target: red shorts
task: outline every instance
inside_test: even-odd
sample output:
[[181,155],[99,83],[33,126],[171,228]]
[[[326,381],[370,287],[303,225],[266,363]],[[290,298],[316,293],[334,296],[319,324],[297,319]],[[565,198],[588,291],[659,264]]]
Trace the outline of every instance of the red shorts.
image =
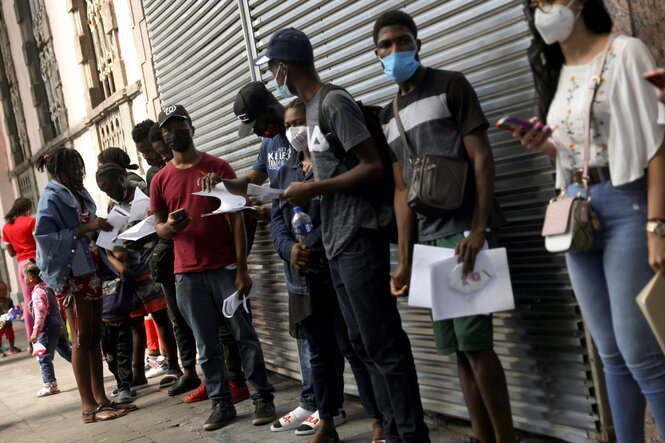
[[14,340],[15,338],[15,334],[13,328],[13,326],[9,326],[4,328],[0,329],[0,339],[1,341],[3,334],[9,340]]

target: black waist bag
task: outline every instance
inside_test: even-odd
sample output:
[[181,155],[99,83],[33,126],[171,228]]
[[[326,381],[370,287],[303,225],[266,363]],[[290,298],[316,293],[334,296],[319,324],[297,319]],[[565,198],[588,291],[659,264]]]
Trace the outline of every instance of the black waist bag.
[[407,201],[409,206],[417,213],[446,219],[450,217],[461,207],[464,200],[465,186],[467,181],[468,165],[466,161],[431,155],[426,155],[415,160],[412,169],[412,178]]
[[154,248],[149,261],[149,265],[151,277],[155,282],[167,284],[175,282],[174,271],[174,246],[172,241],[168,241],[160,240]]

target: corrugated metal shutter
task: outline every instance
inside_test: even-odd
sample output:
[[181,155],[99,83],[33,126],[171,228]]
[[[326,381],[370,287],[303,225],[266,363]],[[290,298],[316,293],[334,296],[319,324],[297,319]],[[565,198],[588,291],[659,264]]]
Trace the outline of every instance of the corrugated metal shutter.
[[[237,124],[231,108],[237,89],[251,78],[237,4],[249,13],[250,28],[244,31],[252,54],[263,51],[270,36],[277,30],[291,25],[306,32],[314,45],[316,65],[322,79],[345,87],[357,98],[368,104],[386,104],[397,89],[383,74],[373,52],[372,27],[380,12],[401,7],[415,17],[422,43],[421,59],[426,66],[463,71],[476,89],[490,123],[507,113],[527,117],[534,114],[534,91],[525,53],[529,40],[519,0],[371,1],[284,2],[280,0],[243,0],[236,2],[163,2],[144,0],[162,103],[183,102],[191,110],[197,127],[197,146],[228,159],[241,173],[256,155],[256,144],[247,139],[237,140],[235,133]],[[545,253],[539,233],[545,205],[553,190],[553,171],[545,158],[520,148],[507,133],[489,129],[496,162],[496,193],[510,221],[502,231],[502,244],[508,248],[517,305],[515,313],[495,315],[495,347],[506,370],[515,422],[517,428],[559,437],[569,441],[585,441],[598,439],[598,414],[581,317],[571,291],[562,257]],[[290,375],[298,375],[296,348],[288,335],[286,297],[281,266],[266,235],[260,237],[251,258],[262,285],[262,294],[254,303],[255,322],[271,369]],[[455,360],[435,355],[428,312],[401,305],[403,324],[410,336],[419,374],[423,402],[426,410],[459,417],[468,416],[459,385]],[[347,391],[357,393],[352,377],[347,373]],[[171,69],[180,69],[179,81]],[[180,44],[183,49],[167,49]],[[203,67],[205,75],[196,74]]]
[[[223,158],[230,163],[238,175],[246,173],[256,158],[259,142],[254,135],[239,140],[237,132],[239,123],[233,112],[233,104],[238,90],[246,83],[253,80],[249,66],[242,23],[243,19],[237,1],[174,1],[144,0],[144,8],[153,54],[153,60],[162,105],[183,104],[191,115],[196,130],[195,142],[198,149]],[[296,343],[288,334],[288,301],[281,260],[275,255],[268,229],[260,225],[250,259],[250,272],[258,280],[261,290],[252,300],[254,324],[261,339],[266,363],[270,369],[296,378],[300,377]]]

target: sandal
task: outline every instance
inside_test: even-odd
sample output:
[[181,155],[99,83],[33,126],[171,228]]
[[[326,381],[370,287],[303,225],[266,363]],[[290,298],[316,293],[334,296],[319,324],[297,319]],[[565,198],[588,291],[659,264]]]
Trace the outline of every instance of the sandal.
[[[106,409],[102,409],[102,404],[96,410],[90,411],[86,411],[82,412],[82,419],[83,423],[92,423],[111,420],[124,416],[126,413],[125,411]],[[109,414],[99,415],[98,414],[104,413],[109,412]]]
[[[373,432],[379,429],[383,430],[383,423],[381,422],[377,423],[373,423],[372,426],[372,430]],[[385,436],[384,438],[374,439],[372,439],[371,443],[385,443]]]
[[316,434],[321,433],[328,437],[332,438],[333,443],[334,442],[338,442],[340,440],[337,432],[336,429],[332,428],[324,427],[319,427],[316,432]]
[[98,409],[100,411],[123,411],[127,413],[140,409],[136,404],[132,403],[123,403],[121,404],[114,401],[110,401],[109,403],[105,404],[101,404]]

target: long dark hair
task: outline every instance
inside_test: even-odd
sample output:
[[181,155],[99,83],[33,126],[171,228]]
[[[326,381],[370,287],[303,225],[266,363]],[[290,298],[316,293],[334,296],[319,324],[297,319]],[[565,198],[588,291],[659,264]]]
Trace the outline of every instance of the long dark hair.
[[28,198],[22,197],[18,197],[15,201],[12,207],[8,213],[4,217],[7,223],[12,224],[19,216],[32,209],[33,207],[32,201]]
[[[534,23],[535,11],[530,5],[531,0],[525,0],[524,5],[525,13],[532,36],[532,42],[527,52],[528,58],[532,71],[538,99],[538,110],[541,121],[545,121],[550,106],[556,93],[559,77],[564,61],[564,56],[558,43],[546,45],[536,28]],[[602,34],[611,32],[613,25],[612,20],[602,0],[577,0],[584,1],[584,7],[582,11],[582,17],[587,28],[593,33]]]

